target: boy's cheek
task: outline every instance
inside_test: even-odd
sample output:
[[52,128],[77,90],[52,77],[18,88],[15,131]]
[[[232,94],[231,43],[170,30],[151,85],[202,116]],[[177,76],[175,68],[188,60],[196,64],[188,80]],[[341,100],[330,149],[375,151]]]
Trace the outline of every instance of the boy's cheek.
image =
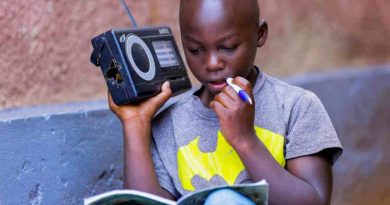
[[197,66],[201,65],[202,59],[203,58],[199,56],[201,55],[196,55],[196,56],[190,53],[185,55],[186,57],[187,62],[191,69],[192,66]]

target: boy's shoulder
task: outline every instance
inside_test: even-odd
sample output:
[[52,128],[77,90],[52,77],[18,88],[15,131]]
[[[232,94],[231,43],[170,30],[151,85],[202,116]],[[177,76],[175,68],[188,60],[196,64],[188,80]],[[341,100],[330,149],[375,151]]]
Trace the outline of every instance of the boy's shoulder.
[[284,104],[294,104],[299,101],[311,101],[315,100],[315,101],[319,100],[316,94],[311,91],[289,83],[285,81],[269,75],[262,73],[261,88],[254,91],[257,92],[262,93],[262,96],[268,96],[264,99],[271,99],[272,101],[276,100]]

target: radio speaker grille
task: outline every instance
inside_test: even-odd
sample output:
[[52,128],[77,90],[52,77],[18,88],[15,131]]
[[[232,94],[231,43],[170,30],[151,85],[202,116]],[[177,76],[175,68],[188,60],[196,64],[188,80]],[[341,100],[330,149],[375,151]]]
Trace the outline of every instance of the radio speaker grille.
[[132,45],[131,54],[134,60],[134,62],[142,72],[146,72],[148,71],[150,66],[148,57],[143,47],[140,45],[136,43],[135,43]]

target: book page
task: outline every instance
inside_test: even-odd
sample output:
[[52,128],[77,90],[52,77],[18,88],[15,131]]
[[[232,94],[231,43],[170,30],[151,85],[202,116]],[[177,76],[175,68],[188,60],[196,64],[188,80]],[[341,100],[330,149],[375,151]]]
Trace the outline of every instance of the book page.
[[177,203],[174,201],[172,201],[159,196],[158,196],[144,192],[133,190],[116,190],[101,194],[85,199],[84,205],[122,205],[126,204],[145,205],[174,205]]

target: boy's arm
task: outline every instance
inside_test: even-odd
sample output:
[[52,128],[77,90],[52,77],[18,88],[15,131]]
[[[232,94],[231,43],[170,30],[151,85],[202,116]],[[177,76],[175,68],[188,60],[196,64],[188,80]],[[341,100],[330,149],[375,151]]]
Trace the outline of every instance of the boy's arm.
[[[217,113],[221,127],[221,131],[225,138],[236,151],[246,168],[253,181],[257,181],[262,179],[266,179],[270,185],[270,204],[275,205],[281,204],[298,205],[312,204],[321,205],[329,204],[332,187],[332,178],[331,165],[325,158],[318,155],[314,155],[295,158],[287,161],[287,170],[279,165],[262,142],[258,138],[253,127],[254,123],[254,107],[242,101],[237,95],[233,89],[228,86],[222,92],[218,94],[210,104],[210,107]],[[235,77],[234,82],[248,92],[253,97],[250,83],[246,79],[239,77]]]
[[110,108],[118,117],[121,121],[123,127],[124,143],[124,188],[133,189],[142,191],[162,196],[170,199],[174,199],[174,197],[160,186],[155,172],[150,148],[151,142],[151,122],[154,115],[157,111],[169,98],[172,92],[171,91],[168,83],[165,83],[160,94],[145,101],[139,104],[118,106],[114,103],[110,94],[109,97],[109,104]]
[[323,205],[330,204],[330,201],[332,189],[332,175],[331,164],[326,158],[321,156],[321,154],[305,156],[287,160],[287,170],[281,167],[275,160],[260,140],[256,142],[235,147],[238,154],[245,165],[247,171],[254,181],[266,179],[270,185],[270,205],[286,204],[295,205],[293,204],[301,205],[310,204]]

